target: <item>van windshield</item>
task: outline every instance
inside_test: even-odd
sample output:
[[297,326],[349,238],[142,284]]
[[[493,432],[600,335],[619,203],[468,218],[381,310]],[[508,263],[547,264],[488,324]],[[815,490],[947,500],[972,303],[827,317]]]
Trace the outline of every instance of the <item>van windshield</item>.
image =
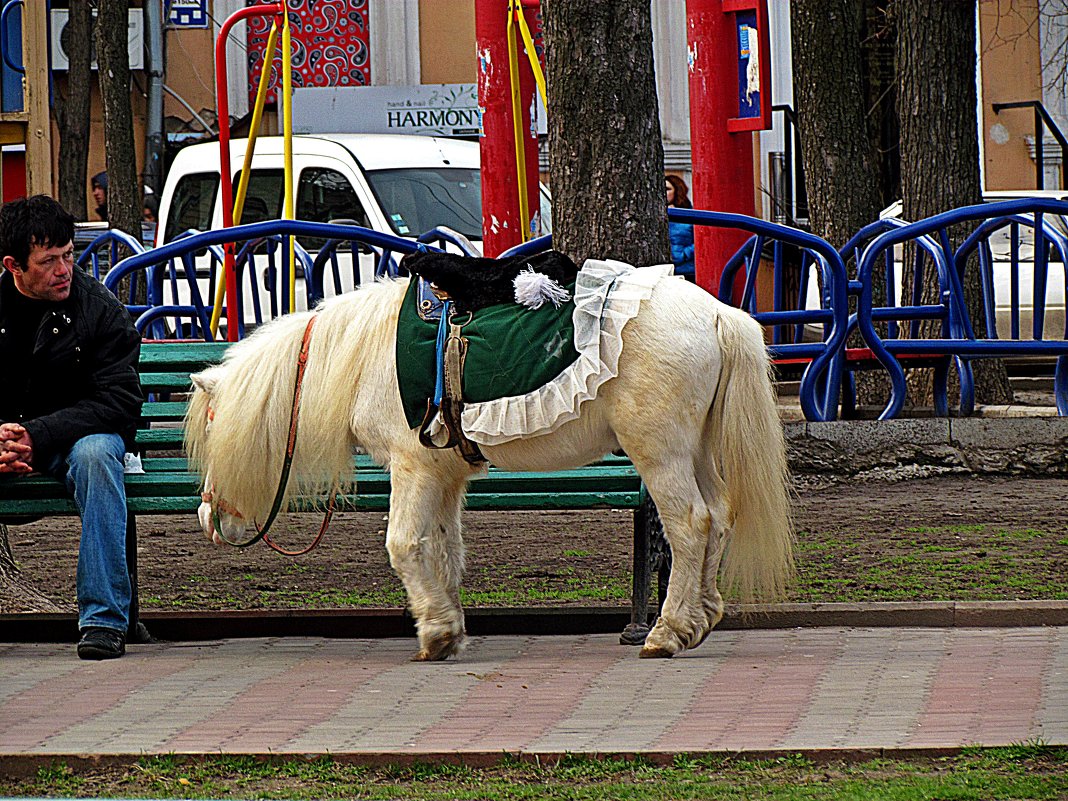
[[446,226],[471,239],[482,239],[481,188],[479,170],[466,168],[405,168],[370,171],[366,175],[393,231],[400,236],[417,236],[438,226]]

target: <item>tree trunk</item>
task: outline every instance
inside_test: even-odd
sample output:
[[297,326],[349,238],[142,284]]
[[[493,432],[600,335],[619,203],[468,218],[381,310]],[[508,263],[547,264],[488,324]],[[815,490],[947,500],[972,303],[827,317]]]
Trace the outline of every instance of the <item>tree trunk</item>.
[[[898,115],[900,120],[903,215],[906,220],[918,220],[949,209],[981,202],[976,96],[976,0],[896,0],[897,30]],[[993,360],[974,361],[977,403],[1009,403],[1013,398],[1003,363]],[[967,273],[964,286],[972,321],[978,331],[984,321],[976,270]],[[930,376],[909,376],[915,402],[926,403],[931,396]],[[930,282],[925,291],[925,302],[936,302],[937,288]],[[952,231],[954,246],[959,245],[968,231]]]
[[861,19],[863,0],[791,0],[792,55],[794,74],[794,97],[801,136],[811,227],[813,232],[840,248],[860,228],[877,218],[880,207],[876,151],[868,135],[861,56]]
[[71,0],[67,30],[69,34],[68,53],[69,57],[65,97],[56,91],[55,108],[60,135],[59,152],[59,203],[79,221],[87,220],[87,160],[89,143],[92,41],[93,18],[90,0]]
[[[864,0],[793,0],[791,7],[791,31],[794,78],[794,98],[801,137],[811,230],[840,249],[856,231],[877,218],[881,207],[878,159],[867,118],[862,47]],[[887,396],[889,383],[882,371],[857,374],[857,401],[861,404],[877,404]],[[875,302],[885,298],[885,288],[876,286]],[[853,335],[850,346],[861,347],[859,335]]]
[[0,523],[0,614],[8,614],[28,612],[55,612],[68,611],[46,597],[30,584],[24,580],[14,560],[8,537],[8,527]]
[[98,72],[103,103],[105,148],[108,177],[108,205],[109,227],[119,229],[140,240],[141,234],[142,206],[136,165],[130,90],[130,71],[127,47],[127,35],[129,0],[100,0],[95,39],[99,67]]
[[587,258],[613,258],[640,266],[671,261],[667,232],[663,154],[654,77],[650,4],[647,0],[548,0],[544,4],[547,68],[550,172],[554,206],[554,246],[581,264]]
[[[586,258],[612,258],[638,266],[670,262],[664,183],[664,163],[653,62],[650,0],[547,0],[543,3],[547,75],[550,178],[554,205],[553,245],[581,265]],[[635,532],[635,592],[632,624],[624,630],[620,641],[634,645],[644,640],[647,591],[646,565],[662,575],[670,563],[660,556],[669,552],[652,500],[643,507],[647,526]]]

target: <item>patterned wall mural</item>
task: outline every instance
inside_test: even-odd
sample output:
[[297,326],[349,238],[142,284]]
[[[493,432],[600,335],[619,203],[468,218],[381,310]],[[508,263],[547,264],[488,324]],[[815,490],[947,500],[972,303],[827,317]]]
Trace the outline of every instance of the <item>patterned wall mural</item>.
[[[290,26],[293,45],[293,87],[329,87],[370,85],[370,65],[368,0],[290,0]],[[271,19],[259,16],[248,21],[248,55],[250,74],[250,105],[254,102],[265,48],[270,30]],[[275,88],[281,84],[281,63],[276,54],[267,102],[275,102]],[[256,5],[255,0],[249,0],[248,5]],[[280,35],[277,50],[281,49]]]

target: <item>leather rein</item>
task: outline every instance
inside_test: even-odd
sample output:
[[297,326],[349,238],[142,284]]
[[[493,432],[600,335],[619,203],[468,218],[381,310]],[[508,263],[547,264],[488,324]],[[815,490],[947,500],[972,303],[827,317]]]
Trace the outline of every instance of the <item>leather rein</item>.
[[[331,492],[324,518],[318,533],[309,546],[299,550],[287,550],[273,541],[268,534],[281,508],[292,465],[295,449],[303,381],[307,363],[312,330],[317,319],[317,314],[312,314],[305,329],[298,358],[287,443],[278,487],[268,518],[262,527],[253,520],[257,533],[246,542],[231,542],[222,536],[219,510],[233,517],[244,519],[241,514],[224,500],[214,501],[214,487],[206,487],[201,496],[202,501],[211,505],[212,534],[218,533],[222,540],[233,547],[247,547],[261,540],[278,553],[289,556],[298,556],[308,553],[320,543],[327,529],[335,509],[337,495],[335,487]],[[213,409],[208,408],[209,419],[214,417]]]

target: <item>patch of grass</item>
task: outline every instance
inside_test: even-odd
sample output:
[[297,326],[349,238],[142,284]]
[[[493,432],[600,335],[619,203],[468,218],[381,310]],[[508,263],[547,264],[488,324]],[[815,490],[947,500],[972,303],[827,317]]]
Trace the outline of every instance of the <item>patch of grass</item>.
[[85,767],[75,771],[60,762],[25,780],[0,780],[0,794],[29,797],[47,796],[189,798],[240,798],[311,799],[334,798],[439,800],[476,798],[491,801],[510,799],[559,799],[625,801],[641,799],[774,799],[784,801],[836,799],[879,799],[903,801],[924,798],[996,801],[1000,799],[1058,799],[1068,795],[1068,749],[1031,742],[995,749],[969,748],[949,758],[897,760],[883,758],[860,762],[815,762],[797,753],[763,761],[725,755],[677,755],[670,764],[657,765],[644,758],[568,756],[552,764],[505,756],[492,768],[429,762],[374,767],[346,765],[325,757],[312,760],[218,756],[188,759],[175,756],[144,758],[127,767]]
[[355,590],[338,589],[309,591],[287,590],[265,591],[260,594],[263,605],[269,607],[277,606],[288,608],[384,607],[404,606],[407,600],[402,590],[387,588],[372,588]]
[[1066,566],[1068,538],[1035,528],[1005,529],[989,524],[902,527],[900,535],[880,538],[886,544],[884,554],[872,550],[863,529],[825,533],[811,532],[800,534],[797,550],[797,578],[786,600],[802,602],[997,600],[1047,598],[1054,599],[1068,598],[1068,573]]
[[562,554],[564,557],[571,558],[580,558],[589,557],[593,555],[592,551],[582,550],[564,550]]
[[615,577],[603,576],[583,576],[563,575],[555,581],[535,581],[527,583],[517,579],[514,586],[491,590],[473,591],[461,587],[461,602],[466,606],[519,606],[531,603],[562,602],[597,602],[616,601],[623,603],[630,601],[631,583],[629,572]]

